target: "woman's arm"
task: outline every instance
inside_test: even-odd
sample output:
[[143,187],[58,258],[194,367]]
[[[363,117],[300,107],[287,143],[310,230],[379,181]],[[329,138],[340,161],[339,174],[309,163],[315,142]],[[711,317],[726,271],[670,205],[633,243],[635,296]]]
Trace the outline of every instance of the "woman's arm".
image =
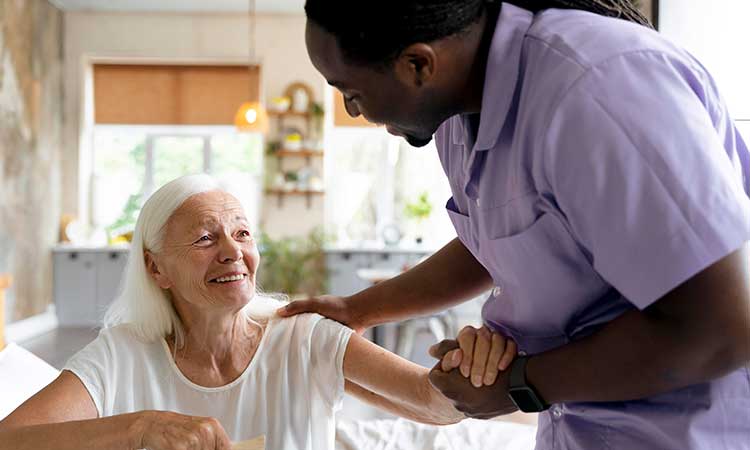
[[0,450],[26,450],[103,449],[115,449],[134,448],[133,435],[133,426],[136,420],[135,415],[126,415],[97,420],[98,413],[93,401],[79,378],[69,371],[64,371],[53,382],[25,402],[0,423]]
[[218,450],[230,450],[231,444],[222,427],[215,419],[189,416],[169,412],[145,411],[97,419],[98,412],[87,390],[77,376],[65,370],[56,380],[25,402],[0,423],[0,450],[115,450],[147,448],[153,450],[164,450],[183,449],[187,442],[194,448]]
[[432,387],[428,378],[429,370],[402,358],[376,345],[356,334],[351,334],[344,358],[344,373],[347,392],[375,406],[405,418],[423,423],[443,425],[459,422],[465,417],[453,407],[449,400]]

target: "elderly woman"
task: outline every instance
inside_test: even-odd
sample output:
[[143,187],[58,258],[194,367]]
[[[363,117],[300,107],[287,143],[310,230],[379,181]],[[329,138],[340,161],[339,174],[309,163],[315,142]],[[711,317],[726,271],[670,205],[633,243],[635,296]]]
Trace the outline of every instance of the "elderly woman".
[[71,359],[57,379],[18,408],[0,424],[0,449],[67,450],[146,449],[157,450],[196,449],[229,449],[232,442],[266,434],[269,449],[319,449],[334,448],[334,413],[341,404],[344,390],[398,415],[425,423],[448,424],[464,418],[428,381],[428,370],[378,347],[338,323],[312,314],[285,319],[273,317],[274,301],[256,294],[256,274],[260,259],[242,204],[209,175],[185,176],[164,186],[145,203],[136,226],[123,291],[108,312],[100,336]]

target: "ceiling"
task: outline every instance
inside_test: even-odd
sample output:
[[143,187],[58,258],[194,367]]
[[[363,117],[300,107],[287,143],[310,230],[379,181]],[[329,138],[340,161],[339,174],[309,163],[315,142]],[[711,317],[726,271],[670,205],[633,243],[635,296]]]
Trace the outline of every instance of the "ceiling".
[[[248,12],[249,0],[105,0],[48,0],[53,4],[64,11],[107,11],[130,12],[178,12],[183,13],[206,12]],[[255,0],[256,12],[273,13],[303,14],[304,0]]]

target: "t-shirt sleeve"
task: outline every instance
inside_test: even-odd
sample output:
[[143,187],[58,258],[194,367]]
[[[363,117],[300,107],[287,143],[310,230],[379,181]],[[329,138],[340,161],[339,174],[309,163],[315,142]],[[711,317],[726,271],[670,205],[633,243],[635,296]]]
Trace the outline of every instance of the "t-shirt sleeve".
[[311,351],[312,378],[325,403],[335,411],[340,409],[343,401],[345,380],[343,369],[343,362],[348,342],[353,330],[335,321],[318,316],[313,328],[310,347]]
[[97,338],[73,356],[65,365],[63,369],[71,372],[79,378],[89,393],[95,404],[99,417],[103,417],[106,415],[104,409],[107,381],[111,379],[113,360],[107,330],[102,330]]
[[721,131],[729,118],[705,71],[656,52],[639,52],[614,58],[590,70],[580,78],[561,101],[550,122],[544,143],[544,174],[549,184],[550,196],[567,218],[572,234],[591,256],[595,270],[639,309],[645,308],[685,281],[750,240],[750,201],[743,189],[740,165],[733,148]]

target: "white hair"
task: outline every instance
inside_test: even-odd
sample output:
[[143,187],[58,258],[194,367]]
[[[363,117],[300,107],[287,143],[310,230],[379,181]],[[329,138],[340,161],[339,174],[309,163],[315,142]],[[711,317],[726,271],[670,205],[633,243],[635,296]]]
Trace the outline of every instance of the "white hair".
[[[119,294],[108,309],[104,317],[104,326],[128,325],[132,333],[137,337],[147,342],[152,342],[173,334],[179,347],[184,340],[184,331],[181,321],[172,304],[168,291],[159,287],[147,270],[144,254],[147,250],[157,254],[161,251],[167,222],[176,210],[189,198],[198,194],[213,191],[227,192],[237,198],[244,207],[243,195],[231,185],[204,174],[180,177],[168,183],[155,192],[144,204],[137,221],[133,235],[127,264]],[[283,296],[259,295],[257,288],[254,296],[242,312],[254,320],[266,321],[273,317],[276,309],[284,304]]]

